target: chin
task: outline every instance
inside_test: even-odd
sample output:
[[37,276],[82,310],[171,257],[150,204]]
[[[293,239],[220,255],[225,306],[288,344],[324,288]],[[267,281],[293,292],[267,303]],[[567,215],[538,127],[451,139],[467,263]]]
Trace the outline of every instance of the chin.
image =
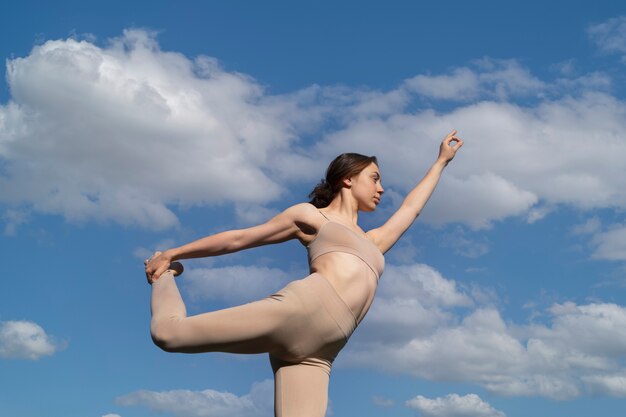
[[367,212],[372,212],[376,210],[377,209],[377,205],[375,202],[371,201],[363,201],[361,202],[360,202],[358,210],[360,211]]

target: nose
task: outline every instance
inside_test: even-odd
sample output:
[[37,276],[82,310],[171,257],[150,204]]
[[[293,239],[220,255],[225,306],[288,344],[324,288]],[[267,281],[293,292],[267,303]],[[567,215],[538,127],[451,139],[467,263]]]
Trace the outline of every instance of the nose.
[[377,191],[382,195],[384,193],[384,189],[381,183],[379,183]]

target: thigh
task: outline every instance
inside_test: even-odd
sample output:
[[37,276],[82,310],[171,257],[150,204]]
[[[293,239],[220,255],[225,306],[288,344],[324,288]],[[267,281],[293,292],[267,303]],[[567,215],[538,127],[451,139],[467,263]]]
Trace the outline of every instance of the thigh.
[[311,359],[296,363],[290,363],[270,356],[275,379],[275,417],[324,417],[327,409],[330,366],[330,362],[323,360]]
[[273,298],[268,298],[262,300],[234,307],[187,317],[172,318],[169,323],[172,340],[178,351],[190,353],[204,352],[255,353],[271,352],[280,348],[282,329],[286,324],[298,315],[297,308],[293,303],[284,303]]

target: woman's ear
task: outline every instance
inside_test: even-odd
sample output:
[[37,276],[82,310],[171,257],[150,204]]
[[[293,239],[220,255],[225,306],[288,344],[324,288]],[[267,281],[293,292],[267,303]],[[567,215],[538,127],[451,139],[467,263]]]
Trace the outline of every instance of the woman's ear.
[[343,184],[345,188],[351,188],[352,182],[351,178],[347,178],[343,180]]

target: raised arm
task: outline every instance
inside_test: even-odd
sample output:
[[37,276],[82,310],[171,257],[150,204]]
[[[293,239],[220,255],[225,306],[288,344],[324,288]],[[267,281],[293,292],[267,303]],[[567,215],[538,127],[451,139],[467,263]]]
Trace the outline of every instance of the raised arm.
[[287,209],[264,224],[244,229],[226,231],[205,237],[181,246],[167,250],[152,258],[146,266],[146,277],[151,281],[155,280],[169,267],[170,263],[176,260],[216,256],[262,245],[280,242],[299,237],[302,232],[300,227],[305,222],[310,208],[308,204],[298,204]]
[[437,185],[444,169],[447,165],[454,157],[459,148],[463,145],[463,141],[456,136],[457,131],[453,130],[444,139],[441,143],[438,158],[423,178],[411,192],[407,196],[400,207],[389,219],[384,225],[368,232],[368,237],[375,242],[383,253],[389,250],[412,224],[423,208],[429,199]]

